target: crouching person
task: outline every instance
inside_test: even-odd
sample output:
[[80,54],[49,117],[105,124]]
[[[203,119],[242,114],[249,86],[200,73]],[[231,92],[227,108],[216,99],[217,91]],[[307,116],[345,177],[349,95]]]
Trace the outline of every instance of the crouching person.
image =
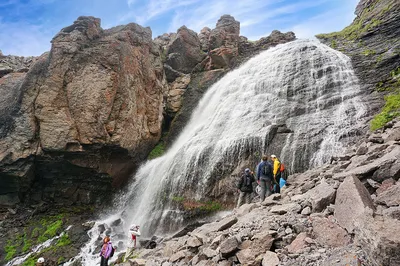
[[237,209],[238,208],[245,203],[247,204],[252,202],[253,183],[255,182],[255,178],[253,174],[250,170],[249,168],[246,168],[244,173],[241,177],[237,186],[239,194],[240,193],[237,205]]

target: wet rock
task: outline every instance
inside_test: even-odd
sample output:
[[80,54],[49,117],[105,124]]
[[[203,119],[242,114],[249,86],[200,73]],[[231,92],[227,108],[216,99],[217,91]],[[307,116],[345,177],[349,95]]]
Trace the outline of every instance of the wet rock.
[[275,266],[279,265],[280,261],[278,255],[276,253],[269,251],[268,251],[264,254],[262,262],[262,266]]
[[231,237],[223,241],[222,242],[219,247],[219,250],[221,254],[224,258],[228,258],[234,254],[238,248],[239,244],[236,237]]
[[370,194],[358,178],[351,176],[346,178],[337,191],[337,194],[335,204],[335,210],[334,215],[338,222],[340,226],[346,229],[350,234],[354,228],[354,222],[359,219],[363,219],[363,216],[367,214],[366,208],[371,211],[375,210]]
[[186,250],[182,250],[180,251],[179,251],[173,254],[169,259],[170,262],[176,262],[185,258],[188,257],[192,256],[192,253]]

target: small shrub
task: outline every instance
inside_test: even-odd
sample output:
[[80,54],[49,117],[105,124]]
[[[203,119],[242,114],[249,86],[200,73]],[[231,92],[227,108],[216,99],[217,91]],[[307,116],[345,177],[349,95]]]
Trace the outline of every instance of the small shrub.
[[162,141],[160,141],[149,154],[147,159],[149,160],[162,156],[164,154],[165,150],[164,142]]
[[374,117],[371,122],[371,130],[375,130],[381,128],[388,122],[400,115],[400,93],[396,94],[394,94],[385,96],[385,104],[381,112]]
[[173,201],[178,202],[182,202],[186,199],[182,196],[174,196],[170,199]]
[[54,237],[61,228],[63,222],[61,221],[63,220],[58,220],[48,225],[45,232],[40,236],[39,235],[38,241],[41,242],[39,243],[44,242],[49,239]]

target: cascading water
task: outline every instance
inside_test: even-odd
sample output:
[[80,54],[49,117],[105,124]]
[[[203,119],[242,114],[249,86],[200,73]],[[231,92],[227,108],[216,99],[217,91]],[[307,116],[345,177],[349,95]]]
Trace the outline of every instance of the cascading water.
[[[268,138],[274,125],[285,124],[290,131],[282,141],[280,157],[292,171],[303,170],[308,167],[320,165],[325,162],[333,155],[344,151],[344,140],[356,129],[361,128],[360,120],[365,113],[365,108],[359,97],[360,91],[348,57],[326,46],[315,41],[298,40],[272,48],[251,59],[238,69],[231,72],[209,89],[194,112],[191,119],[179,137],[166,154],[159,158],[147,162],[138,170],[129,188],[128,193],[119,198],[115,213],[96,223],[105,225],[115,242],[124,241],[131,222],[142,225],[142,233],[149,236],[161,230],[175,230],[182,224],[182,217],[179,211],[171,208],[171,196],[181,196],[199,199],[206,198],[218,180],[228,177],[245,160],[252,154],[260,154],[268,150]],[[100,232],[96,224],[90,232],[92,240],[83,249],[81,255],[84,265],[95,265],[98,261],[98,253],[94,251]],[[109,225],[118,218],[122,218],[118,225]]]

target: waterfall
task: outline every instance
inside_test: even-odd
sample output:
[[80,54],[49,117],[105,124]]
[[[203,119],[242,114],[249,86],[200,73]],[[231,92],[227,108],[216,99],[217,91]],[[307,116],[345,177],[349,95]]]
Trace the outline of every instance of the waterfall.
[[[194,111],[190,120],[176,141],[162,157],[149,161],[142,165],[135,175],[126,194],[121,195],[114,207],[115,211],[96,223],[105,225],[115,244],[124,240],[130,223],[140,224],[143,234],[150,236],[164,230],[173,230],[179,227],[183,221],[181,212],[171,207],[171,196],[182,196],[199,200],[205,199],[217,182],[240,168],[240,162],[246,161],[252,156],[266,152],[276,153],[292,172],[323,164],[328,161],[331,156],[343,152],[347,143],[362,126],[362,119],[365,114],[366,108],[360,99],[360,89],[348,57],[316,41],[298,40],[265,51],[250,60],[237,69],[229,73],[208,90]],[[84,265],[93,265],[98,262],[98,255],[94,250],[94,244],[100,233],[96,225],[90,232],[92,241],[86,245],[81,254]],[[270,137],[279,134],[276,129],[283,124],[288,130],[277,137],[274,146],[278,151],[273,151]],[[116,218],[122,218],[118,226],[109,226]]]

